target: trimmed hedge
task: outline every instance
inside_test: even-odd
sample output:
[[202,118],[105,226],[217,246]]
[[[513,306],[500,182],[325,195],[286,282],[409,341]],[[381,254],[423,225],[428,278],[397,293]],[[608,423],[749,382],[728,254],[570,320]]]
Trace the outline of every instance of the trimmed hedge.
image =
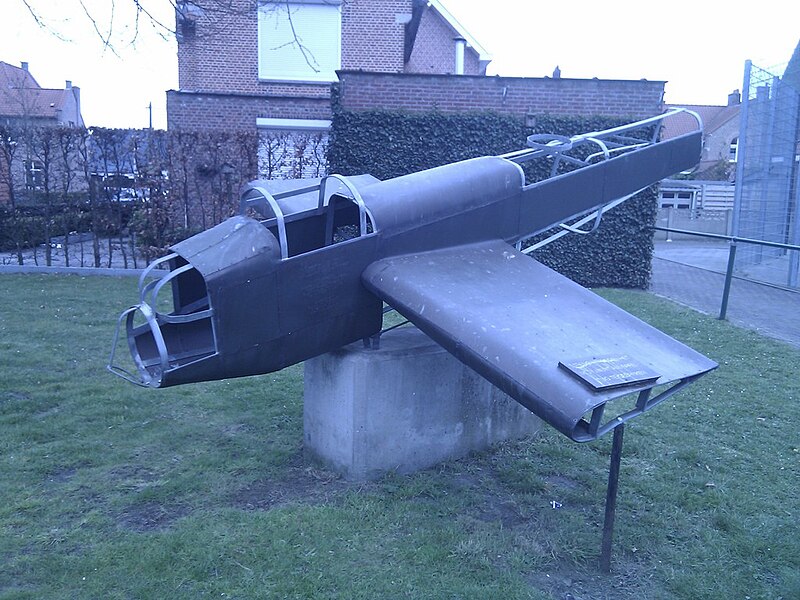
[[89,232],[102,237],[109,237],[121,235],[121,231],[128,226],[133,211],[133,207],[115,203],[108,203],[92,206],[87,203],[79,204],[69,204],[60,203],[47,206],[20,206],[12,210],[0,205],[0,252],[14,252],[47,244],[49,240]]
[[[572,117],[537,115],[530,127],[523,118],[492,113],[447,114],[435,112],[415,113],[379,110],[358,112],[339,110],[334,113],[328,155],[330,172],[351,175],[369,173],[382,180],[478,156],[501,154],[524,148],[526,137],[534,132],[569,136],[590,131],[606,129],[635,120],[610,117]],[[568,235],[533,253],[537,259],[584,286],[594,287],[646,288],[649,283],[653,247],[651,226],[655,224],[657,188],[654,186],[605,214],[600,229],[589,235]],[[529,182],[547,177],[545,164],[525,166]]]

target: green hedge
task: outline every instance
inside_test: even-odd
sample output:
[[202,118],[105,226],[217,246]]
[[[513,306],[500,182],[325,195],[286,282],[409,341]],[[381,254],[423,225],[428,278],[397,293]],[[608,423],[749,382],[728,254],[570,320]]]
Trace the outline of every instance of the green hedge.
[[[334,113],[328,155],[330,172],[351,175],[366,173],[385,179],[473,157],[500,154],[524,148],[526,137],[533,133],[549,133],[569,136],[590,131],[605,129],[635,120],[609,117],[570,117],[539,115],[527,124],[523,118],[492,113],[448,114],[435,112],[421,113],[386,111],[345,111],[340,109]],[[568,235],[536,252],[536,258],[584,286],[598,287],[646,288],[649,283],[652,252],[652,225],[656,222],[656,186],[606,213],[599,230],[589,235]],[[538,180],[546,176],[543,165],[532,165],[525,170],[529,180]]]
[[55,204],[49,207],[35,206],[23,206],[12,209],[0,206],[0,251],[6,252],[30,248],[46,243],[49,238],[59,237],[72,233],[87,233],[92,232],[100,236],[107,237],[120,234],[121,229],[126,228],[131,218],[132,208],[128,206],[120,206],[107,203],[93,208],[87,205]]

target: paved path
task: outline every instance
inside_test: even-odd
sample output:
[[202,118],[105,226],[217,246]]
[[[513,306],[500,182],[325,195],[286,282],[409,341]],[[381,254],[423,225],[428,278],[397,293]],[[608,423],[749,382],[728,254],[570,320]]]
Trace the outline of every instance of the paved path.
[[[734,277],[732,282],[727,313],[728,320],[737,325],[753,329],[765,335],[785,341],[800,348],[800,291],[790,291]],[[718,268],[719,252],[709,249],[710,262],[705,263],[708,268],[697,266],[704,264],[702,258],[696,255],[684,258],[659,252],[657,247],[652,266],[651,292],[714,316],[719,316],[725,278],[723,269]]]

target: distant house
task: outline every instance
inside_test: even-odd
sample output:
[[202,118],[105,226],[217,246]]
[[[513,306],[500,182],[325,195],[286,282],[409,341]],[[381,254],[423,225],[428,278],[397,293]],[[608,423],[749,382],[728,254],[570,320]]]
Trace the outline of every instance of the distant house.
[[322,2],[303,0],[268,0],[256,3],[249,0],[231,0],[231,8],[222,15],[209,12],[190,2],[178,2],[176,29],[178,44],[179,90],[167,92],[168,128],[200,131],[217,130],[257,132],[260,139],[260,163],[271,162],[275,154],[287,156],[280,176],[317,176],[324,167],[327,135],[333,113],[331,90],[341,70],[402,74],[409,73],[483,75],[490,60],[486,52],[438,0],[330,0]]
[[[703,121],[703,147],[700,163],[683,180],[665,180],[660,187],[659,207],[686,210],[732,210],[734,200],[734,180],[738,151],[741,99],[739,90],[735,90],[729,95],[727,105],[672,105],[668,106],[686,108],[697,113]],[[669,139],[688,132],[696,127],[696,121],[690,114],[682,113],[666,121],[661,138]]]
[[324,2],[273,0],[256,3],[246,0],[231,0],[232,9],[223,16],[208,13],[190,2],[179,2],[177,21],[179,90],[168,92],[168,128],[203,130],[214,129],[324,131],[331,117],[331,84],[337,81],[337,70],[392,73],[484,74],[490,57],[437,0],[332,0]]
[[231,9],[213,14],[188,1],[178,2],[176,29],[178,41],[179,89],[167,92],[168,129],[239,131],[258,133],[259,176],[270,178],[321,176],[326,168],[327,137],[335,105],[349,111],[381,109],[411,111],[439,110],[445,112],[491,111],[533,119],[535,114],[600,115],[630,118],[655,115],[662,111],[664,82],[643,80],[627,81],[546,77],[536,78],[485,77],[490,56],[439,0],[280,0],[231,0]]
[[692,180],[666,179],[661,182],[660,189],[660,208],[671,208],[681,210],[700,210],[711,211],[728,210],[733,209],[735,188],[734,184],[727,181],[690,179]]
[[[668,107],[682,107],[696,112],[702,119],[704,128],[703,149],[700,163],[693,172],[693,177],[700,179],[727,180],[732,181],[738,152],[739,122],[741,99],[739,90],[734,90],[728,97],[727,105],[668,105]],[[682,114],[667,120],[661,138],[668,139],[685,133],[695,128],[695,121],[689,114]]]
[[0,124],[8,125],[24,123],[35,125],[58,125],[76,127],[83,127],[84,123],[80,108],[80,89],[67,80],[64,89],[54,89],[42,88],[29,71],[28,63],[23,62],[19,68],[0,61]]
[[[28,63],[23,62],[19,68],[0,61],[0,127],[15,128],[51,126],[85,127],[80,108],[80,89],[67,80],[64,89],[52,89],[42,88],[29,71]],[[24,155],[17,154],[15,162],[11,154],[12,148],[4,144],[0,153],[0,205],[14,205],[16,192],[13,181],[24,182],[24,190],[40,190],[43,182],[43,164],[31,148],[23,148]]]

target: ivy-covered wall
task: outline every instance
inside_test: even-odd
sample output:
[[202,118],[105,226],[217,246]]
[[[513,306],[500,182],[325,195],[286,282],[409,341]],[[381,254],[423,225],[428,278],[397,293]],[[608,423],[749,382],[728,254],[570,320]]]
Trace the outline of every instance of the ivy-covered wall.
[[[549,133],[569,136],[590,131],[601,130],[635,120],[605,117],[575,117],[539,115],[527,118],[491,113],[457,113],[384,111],[350,111],[339,109],[334,115],[328,152],[330,172],[351,175],[366,173],[385,179],[473,157],[500,154],[524,148],[526,137],[533,133]],[[607,213],[597,231],[589,235],[568,235],[535,252],[534,257],[584,286],[601,287],[647,288],[650,277],[650,264],[653,247],[651,226],[655,223],[657,190],[654,186]],[[529,180],[541,179],[546,174],[528,170]]]

